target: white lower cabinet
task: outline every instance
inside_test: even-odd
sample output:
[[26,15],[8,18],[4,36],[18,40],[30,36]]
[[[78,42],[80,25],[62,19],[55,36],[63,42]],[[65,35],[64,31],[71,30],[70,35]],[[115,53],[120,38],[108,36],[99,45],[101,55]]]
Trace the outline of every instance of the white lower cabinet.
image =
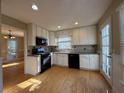
[[27,74],[36,75],[41,72],[41,67],[40,56],[27,56],[25,64],[25,74]]
[[81,69],[92,70],[99,70],[99,56],[96,54],[81,54],[80,57],[80,67]]
[[94,54],[90,55],[90,69],[95,70],[99,70],[100,67],[99,62],[99,55],[94,55],[96,54],[92,55]]
[[89,63],[90,65],[90,62],[89,55],[80,55],[80,68],[83,69],[89,69],[90,67]]
[[67,68],[68,64],[68,54],[61,54],[55,53],[54,55],[54,59],[53,64],[61,66],[66,66]]

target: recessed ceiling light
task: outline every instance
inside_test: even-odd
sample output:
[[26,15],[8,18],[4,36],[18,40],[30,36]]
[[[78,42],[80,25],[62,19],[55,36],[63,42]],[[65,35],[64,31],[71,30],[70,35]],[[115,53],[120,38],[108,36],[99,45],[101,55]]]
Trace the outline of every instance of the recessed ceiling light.
[[38,6],[36,4],[32,4],[32,9],[36,11],[38,10]]
[[76,22],[75,21],[75,25],[78,25],[80,23]]
[[62,26],[58,26],[58,29],[62,28],[60,27]]

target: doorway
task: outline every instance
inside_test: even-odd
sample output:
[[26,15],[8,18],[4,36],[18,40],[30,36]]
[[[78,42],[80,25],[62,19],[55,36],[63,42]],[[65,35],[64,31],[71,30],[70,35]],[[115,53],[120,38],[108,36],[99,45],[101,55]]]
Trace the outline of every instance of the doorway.
[[112,39],[111,30],[111,26],[109,22],[108,24],[104,25],[104,26],[101,31],[101,42],[102,40],[101,46],[102,54],[101,52],[102,60],[102,70],[105,75],[106,77],[107,75],[107,79],[108,77],[111,81],[112,71]]

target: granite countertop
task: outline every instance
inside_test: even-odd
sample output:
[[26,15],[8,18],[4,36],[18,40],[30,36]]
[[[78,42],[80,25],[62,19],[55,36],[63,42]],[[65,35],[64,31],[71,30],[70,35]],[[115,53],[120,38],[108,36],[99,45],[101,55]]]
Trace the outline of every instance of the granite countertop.
[[60,54],[97,54],[99,53],[89,52],[55,52],[53,53]]
[[30,54],[32,55],[26,55],[29,57],[39,57],[41,55],[36,55]]

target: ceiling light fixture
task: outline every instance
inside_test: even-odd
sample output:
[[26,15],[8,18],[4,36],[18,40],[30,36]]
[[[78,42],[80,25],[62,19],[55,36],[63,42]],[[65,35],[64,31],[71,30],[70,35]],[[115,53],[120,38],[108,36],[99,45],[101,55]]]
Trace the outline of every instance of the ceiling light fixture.
[[75,25],[78,25],[80,23],[76,22],[75,21]]
[[36,11],[38,10],[38,6],[36,4],[32,4],[32,9]]
[[62,28],[60,27],[62,26],[58,26],[58,29]]
[[7,30],[9,31],[9,34],[7,35],[2,36],[6,39],[9,39],[7,38],[11,39],[15,39],[16,37],[12,35],[12,31],[11,30]]

